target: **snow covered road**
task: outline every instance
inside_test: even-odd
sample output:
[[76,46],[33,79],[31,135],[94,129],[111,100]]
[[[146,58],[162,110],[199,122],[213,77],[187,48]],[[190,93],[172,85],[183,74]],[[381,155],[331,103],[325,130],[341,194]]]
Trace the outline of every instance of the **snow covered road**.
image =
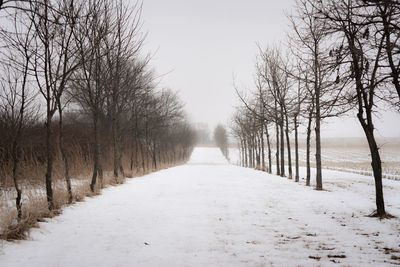
[[11,243],[3,242],[0,248],[0,266],[97,266],[261,266],[379,266],[400,264],[400,229],[400,182],[385,180],[385,197],[389,212],[398,218],[382,221],[364,216],[374,209],[372,178],[331,171],[324,172],[328,191],[316,191],[287,179],[248,169],[229,165],[216,148],[196,148],[188,164],[168,169],[139,178],[128,180],[126,184],[105,189],[101,195],[64,209],[62,215],[40,224],[40,228],[32,231],[31,240]]

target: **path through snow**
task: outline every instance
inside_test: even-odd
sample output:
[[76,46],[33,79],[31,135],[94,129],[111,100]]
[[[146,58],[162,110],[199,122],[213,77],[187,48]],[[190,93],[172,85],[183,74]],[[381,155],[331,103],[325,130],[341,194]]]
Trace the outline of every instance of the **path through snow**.
[[[372,178],[351,174],[347,180],[343,178],[344,173],[330,171],[324,172],[329,190],[320,192],[289,180],[253,170],[229,165],[216,148],[196,148],[188,164],[129,180],[126,184],[105,189],[101,195],[64,209],[62,215],[40,224],[40,228],[32,231],[31,240],[11,243],[3,242],[0,248],[0,266],[97,266],[303,266],[317,265],[328,266],[377,266],[399,264],[400,250],[400,219],[381,221],[363,216],[374,209]],[[400,182],[385,180],[386,201],[390,212],[400,217]],[[340,182],[335,186],[336,177],[341,177]]]

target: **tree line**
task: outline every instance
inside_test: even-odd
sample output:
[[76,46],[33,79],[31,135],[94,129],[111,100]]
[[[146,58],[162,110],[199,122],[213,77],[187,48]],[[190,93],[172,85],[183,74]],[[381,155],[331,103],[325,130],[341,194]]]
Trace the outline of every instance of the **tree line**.
[[[141,53],[146,34],[142,30],[141,13],[142,7],[140,2],[127,7],[121,0],[37,0],[33,1],[0,1],[0,11],[2,18],[0,33],[0,66],[1,70],[0,99],[0,178],[2,190],[13,187],[16,195],[15,205],[18,219],[25,217],[23,206],[24,200],[23,189],[31,185],[44,185],[48,211],[56,210],[62,203],[55,195],[66,195],[66,202],[71,203],[78,197],[74,191],[75,179],[84,176],[91,191],[96,192],[105,185],[107,179],[115,183],[121,183],[124,177],[131,177],[137,173],[144,173],[185,161],[190,156],[194,140],[194,133],[186,118],[181,100],[172,90],[158,87],[159,79],[150,65],[151,56]],[[60,191],[57,182],[64,180],[65,185]]]
[[[311,172],[311,144],[313,137],[315,144],[316,182],[316,190],[323,190],[322,174],[321,139],[321,122],[331,117],[355,113],[368,143],[375,185],[376,201],[376,211],[372,215],[382,218],[389,217],[385,209],[382,184],[382,165],[378,143],[376,139],[374,123],[377,119],[375,115],[382,107],[389,108],[399,111],[400,103],[399,77],[400,65],[400,5],[398,1],[384,0],[380,1],[360,0],[296,0],[293,13],[287,17],[290,22],[290,30],[282,48],[270,44],[267,48],[259,47],[255,69],[253,90],[245,95],[236,85],[235,89],[242,103],[233,117],[231,131],[239,142],[241,165],[271,172],[274,164],[278,175],[299,181],[299,126],[306,128],[306,185],[310,186]],[[294,156],[291,147],[294,134]],[[272,155],[273,145],[275,145],[275,155]]]
[[223,125],[219,124],[215,127],[214,132],[214,141],[216,146],[219,147],[224,157],[229,161],[229,142],[227,133],[226,129]]

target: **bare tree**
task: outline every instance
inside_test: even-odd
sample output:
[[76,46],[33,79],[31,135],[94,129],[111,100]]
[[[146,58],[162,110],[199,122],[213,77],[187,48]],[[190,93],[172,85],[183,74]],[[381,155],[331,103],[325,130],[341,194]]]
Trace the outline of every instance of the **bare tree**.
[[316,158],[316,190],[322,190],[322,172],[321,149],[321,136],[320,132],[321,116],[321,104],[320,104],[323,87],[324,79],[326,76],[327,71],[326,66],[323,61],[324,60],[323,39],[326,36],[325,23],[316,20],[313,7],[305,0],[297,1],[297,11],[299,14],[299,18],[302,24],[298,24],[296,19],[292,19],[292,27],[296,35],[297,39],[296,41],[300,43],[301,47],[306,48],[301,50],[307,52],[308,58],[303,57],[304,58],[303,63],[306,63],[309,68],[312,77],[309,82],[313,85],[312,91],[315,105],[315,130],[316,152],[315,156]]
[[[292,174],[290,148],[288,125],[285,127],[285,121],[287,122],[285,114],[287,94],[290,88],[289,79],[284,66],[286,65],[280,53],[277,49],[268,49],[260,52],[260,58],[262,62],[258,64],[258,71],[257,71],[264,81],[266,89],[269,91],[269,94],[274,101],[267,109],[274,111],[269,113],[270,117],[276,124],[276,145],[277,173],[284,178],[285,174],[285,142],[284,138],[285,134],[285,129],[286,127],[286,141],[288,146],[289,174],[290,178]],[[280,168],[278,163],[280,156]]]
[[127,84],[125,78],[129,69],[127,65],[130,60],[136,60],[143,43],[145,36],[140,31],[140,25],[141,7],[138,2],[131,8],[125,6],[121,0],[118,0],[113,7],[115,20],[112,25],[110,32],[106,37],[105,45],[109,53],[106,54],[106,62],[108,70],[108,80],[109,84],[106,88],[107,92],[107,112],[110,117],[113,136],[114,164],[114,176],[117,180],[120,173],[123,175],[122,166],[120,159],[122,154],[121,139],[121,129],[120,116],[126,109],[128,104],[126,95],[130,94],[130,88]]
[[10,29],[2,29],[0,32],[0,37],[4,44],[8,49],[3,51],[4,59],[2,63],[3,80],[1,80],[0,106],[1,118],[4,129],[8,134],[8,140],[11,146],[12,170],[12,176],[17,195],[16,200],[16,204],[18,220],[22,219],[22,189],[19,180],[19,167],[22,156],[21,144],[23,141],[24,131],[26,126],[35,120],[35,112],[32,108],[32,102],[35,96],[32,90],[28,90],[28,86],[29,66],[32,55],[33,38],[32,29],[33,26],[31,22],[27,22],[19,20],[20,12],[16,10],[8,15],[13,23]]
[[[376,203],[377,211],[372,215],[380,217],[387,217],[383,196],[382,179],[382,165],[378,146],[374,132],[375,129],[373,115],[377,96],[388,77],[387,72],[383,71],[382,62],[385,58],[385,48],[386,34],[374,34],[377,30],[377,26],[370,21],[373,10],[369,4],[364,1],[342,1],[323,3],[319,6],[319,17],[330,24],[329,30],[332,36],[340,40],[338,47],[331,52],[332,56],[337,58],[337,69],[341,76],[340,82],[349,81],[350,93],[350,98],[355,100],[357,107],[357,117],[364,132],[367,139],[371,155],[371,163],[375,181]],[[373,36],[371,41],[369,35]]]
[[74,70],[78,67],[79,63],[73,55],[75,51],[72,42],[73,32],[75,28],[75,23],[78,15],[73,0],[64,0],[56,2],[48,0],[44,0],[30,3],[31,10],[28,15],[33,23],[36,34],[36,43],[38,48],[35,52],[32,61],[34,66],[32,66],[39,90],[46,103],[46,157],[47,165],[45,178],[46,184],[46,191],[49,210],[55,209],[54,202],[52,184],[53,162],[54,145],[52,139],[52,125],[54,114],[58,109],[61,115],[60,104],[60,100],[64,92],[68,82]]
[[216,144],[221,150],[221,151],[225,158],[229,159],[228,148],[228,139],[227,132],[224,126],[220,125],[217,125],[214,131],[214,140]]
[[[77,199],[91,193],[79,183],[72,183],[71,178],[80,177],[90,180],[90,191],[95,191],[98,177],[103,187],[103,174],[113,173],[114,177],[131,175],[126,170],[128,157],[130,169],[142,173],[186,162],[193,149],[195,134],[185,115],[182,102],[172,90],[158,88],[157,77],[149,66],[150,56],[141,56],[141,48],[145,36],[140,29],[141,2],[129,7],[120,0],[26,0],[16,1],[0,1],[0,9],[6,23],[0,28],[0,65],[3,75],[0,79],[0,171],[6,183],[11,176],[16,192],[16,207],[19,221],[26,214],[33,220],[45,214],[36,215],[22,209],[22,190],[32,181],[40,180],[44,169],[47,205],[51,213],[59,205],[72,202],[75,195]],[[53,192],[54,181],[59,177],[54,174],[61,174],[66,182],[66,188]],[[65,191],[69,199],[55,199],[54,195]],[[72,192],[73,186],[85,189]],[[93,167],[91,178],[85,176]],[[92,133],[87,131],[88,126],[94,128]],[[0,193],[5,189],[1,183]],[[34,106],[39,106],[36,114]]]
[[[313,119],[315,124],[316,166],[316,190],[323,190],[322,181],[321,136],[321,121],[326,118],[338,116],[349,110],[348,101],[343,96],[343,86],[335,79],[334,72],[334,67],[335,60],[329,56],[331,44],[326,35],[329,33],[327,21],[318,19],[319,4],[312,0],[298,0],[296,3],[296,15],[290,17],[293,33],[290,39],[290,45],[292,53],[299,61],[297,78],[306,88],[308,92],[308,106],[309,114],[308,119],[307,148],[309,154],[310,136],[310,129]],[[307,181],[309,181],[309,158],[308,160],[307,177]]]
[[17,195],[16,198],[16,205],[18,220],[22,220],[22,187],[19,181],[19,168],[23,152],[21,147],[23,142],[25,127],[35,119],[35,113],[32,107],[32,101],[34,96],[27,88],[27,64],[25,61],[23,69],[13,68],[9,65],[4,66],[2,71],[4,76],[1,82],[0,103],[0,122],[2,125],[2,129],[6,131],[11,148],[10,147],[12,164],[12,177]]
[[86,112],[90,113],[92,118],[93,138],[93,173],[90,186],[93,193],[97,182],[97,176],[100,180],[100,187],[103,187],[103,170],[101,162],[101,151],[99,131],[100,131],[100,120],[106,96],[105,81],[105,74],[107,71],[105,60],[106,54],[109,52],[104,45],[106,35],[110,33],[111,29],[109,13],[111,8],[111,3],[107,0],[98,0],[94,1],[88,1],[84,7],[83,13],[86,14],[85,19],[80,20],[74,33],[74,41],[77,48],[77,56],[80,63],[80,68],[74,73],[73,82],[70,91],[73,97]]

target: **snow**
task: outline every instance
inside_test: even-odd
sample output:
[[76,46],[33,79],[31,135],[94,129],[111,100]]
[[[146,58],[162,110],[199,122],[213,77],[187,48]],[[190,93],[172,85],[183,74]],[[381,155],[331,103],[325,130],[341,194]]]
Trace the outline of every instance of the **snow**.
[[[368,146],[360,146],[344,143],[337,142],[323,147],[322,156],[322,162],[323,168],[334,170],[361,174],[362,175],[372,176],[371,158]],[[382,164],[382,174],[384,179],[400,180],[400,147],[395,144],[390,146],[387,144],[381,146],[380,153]],[[229,154],[230,162],[239,166],[240,154],[238,147],[229,147]],[[301,147],[299,149],[299,162],[300,166],[306,166],[306,149]],[[273,162],[275,162],[275,148],[273,145],[271,152],[273,158]],[[311,156],[310,160],[311,166],[315,166],[315,157]],[[292,149],[292,163],[294,166],[294,160],[295,150]],[[311,147],[312,151],[315,148]],[[267,162],[267,154],[266,157]]]
[[265,173],[228,164],[217,148],[196,148],[188,164],[164,170],[138,178],[130,179],[126,184],[105,189],[100,196],[92,198],[64,209],[62,215],[40,224],[40,228],[32,230],[31,240],[16,242],[3,242],[0,252],[0,266],[218,266],[391,266],[400,262],[394,258],[400,256],[400,182],[384,180],[387,210],[398,218],[382,221],[364,216],[374,210],[374,190],[372,178],[353,174],[323,170],[327,191],[317,191],[305,186],[303,180],[298,184],[290,180]]

